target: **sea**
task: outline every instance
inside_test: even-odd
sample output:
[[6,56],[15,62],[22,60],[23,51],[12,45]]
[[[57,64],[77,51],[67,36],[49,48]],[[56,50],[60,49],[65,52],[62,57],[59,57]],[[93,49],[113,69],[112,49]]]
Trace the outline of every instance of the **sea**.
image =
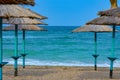
[[[94,59],[92,55],[95,54],[94,51],[94,33],[92,32],[88,32],[72,33],[71,31],[74,29],[80,27],[78,26],[41,26],[44,28],[48,30],[49,31],[26,31],[26,53],[28,54],[26,57],[26,65],[45,66],[94,66]],[[97,59],[97,63],[99,67],[109,67],[110,62],[108,58],[110,55],[111,57],[112,39],[112,33],[110,32],[108,33],[97,33],[97,54],[99,54],[99,56]],[[10,62],[7,64],[14,64],[14,60],[10,57],[13,56],[14,56],[15,45],[14,40],[15,42],[14,31],[3,31],[3,61],[8,62]],[[120,32],[116,32],[115,47],[115,57],[119,58],[114,62],[114,66],[116,67],[120,67]],[[23,51],[22,35],[22,31],[19,31],[18,36],[18,53],[20,56]],[[19,58],[18,63],[20,65],[22,65],[22,58]]]

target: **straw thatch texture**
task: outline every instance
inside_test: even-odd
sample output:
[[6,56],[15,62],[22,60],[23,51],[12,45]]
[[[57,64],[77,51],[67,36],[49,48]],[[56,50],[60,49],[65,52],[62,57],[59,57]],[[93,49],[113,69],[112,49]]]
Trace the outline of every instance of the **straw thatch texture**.
[[31,24],[36,25],[34,24],[39,24],[46,25],[46,24],[42,22],[35,19],[25,18],[10,18],[8,19],[3,19],[3,23],[6,24],[27,24],[25,25],[29,24],[27,25]]
[[34,3],[35,5],[34,0],[0,0],[0,4],[25,4],[34,5]]
[[[44,29],[44,28],[33,25],[18,25],[18,30],[28,30],[32,31],[36,30],[41,31],[46,31],[46,29]],[[4,31],[8,31],[15,30],[15,26],[13,25],[14,26],[10,26],[3,28]]]
[[0,17],[3,18],[16,17],[31,17],[31,15],[24,14],[24,11],[20,10],[19,7],[20,6],[14,5],[0,5]]
[[36,14],[32,12],[27,9],[23,8],[22,6],[12,5],[0,5],[0,17],[3,18],[15,18],[13,17],[24,18],[22,17],[36,18],[43,19],[43,16],[37,15]]
[[42,15],[32,11],[33,10],[27,9],[28,11],[32,13],[37,17],[42,20],[42,19],[46,19],[49,18]]
[[120,18],[111,16],[107,17],[108,16],[103,16],[101,17],[100,17],[88,22],[85,24],[89,24],[100,25],[120,25]]
[[85,25],[83,26],[75,29],[71,32],[111,32],[112,30],[112,28],[108,26],[104,25]]
[[104,11],[100,11],[98,14],[98,15],[103,16],[111,16],[120,17],[120,8],[114,8],[116,9],[111,9]]

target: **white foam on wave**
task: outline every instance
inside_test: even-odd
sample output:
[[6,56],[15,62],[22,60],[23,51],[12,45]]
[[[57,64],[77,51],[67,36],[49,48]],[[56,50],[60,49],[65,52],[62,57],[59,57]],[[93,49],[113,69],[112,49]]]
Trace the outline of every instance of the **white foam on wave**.
[[[94,66],[94,64],[92,63],[76,62],[78,61],[75,62],[71,61],[72,62],[65,62],[51,61],[42,61],[31,59],[26,59],[26,65],[30,65],[41,66]],[[109,67],[109,65],[110,67],[109,62],[105,62],[107,63],[99,64],[100,63],[97,64],[99,68],[100,67]],[[120,60],[116,61],[115,60],[114,67],[120,67]],[[13,66],[14,62],[13,59],[9,59],[8,61],[8,59],[4,61],[9,62],[8,64],[12,64]],[[22,65],[22,59],[19,59],[18,64],[21,65]]]

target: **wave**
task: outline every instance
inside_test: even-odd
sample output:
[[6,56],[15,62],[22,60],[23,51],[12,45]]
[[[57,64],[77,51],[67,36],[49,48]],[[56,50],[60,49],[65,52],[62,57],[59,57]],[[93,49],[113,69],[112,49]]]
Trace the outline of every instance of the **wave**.
[[[46,36],[37,36],[27,35],[26,38],[44,38]],[[5,38],[5,39],[8,38],[11,38],[9,39],[14,38],[16,37],[13,35],[8,35],[6,36],[6,35],[2,37]],[[22,38],[22,36],[20,35],[17,36],[20,38]]]
[[[26,59],[26,65],[30,65],[39,66],[84,66],[82,67],[89,66],[94,66],[94,64],[92,63],[76,62],[78,61],[74,62],[73,61],[69,62],[64,62],[50,61],[42,61],[30,59]],[[109,67],[109,62],[105,62],[107,63],[99,64],[98,63],[98,67]],[[9,59],[5,60],[7,62],[8,60],[8,64],[13,65],[14,63],[15,62],[11,59],[7,60]],[[120,63],[119,65],[120,61],[119,59],[119,61],[115,61],[114,66],[115,67],[120,67]],[[19,60],[18,64],[21,65],[22,65],[22,59],[19,59]]]
[[16,37],[13,36],[3,36],[3,38],[7,39],[5,38],[9,39],[8,38],[12,39]]

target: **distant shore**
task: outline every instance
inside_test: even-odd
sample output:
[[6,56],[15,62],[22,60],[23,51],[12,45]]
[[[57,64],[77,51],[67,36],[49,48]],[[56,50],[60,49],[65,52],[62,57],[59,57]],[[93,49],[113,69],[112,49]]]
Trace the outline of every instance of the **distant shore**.
[[[9,65],[8,65],[4,67],[3,70],[3,80],[110,80],[112,79],[109,79],[109,68],[107,67],[99,67],[97,71],[96,70],[95,72],[93,67],[75,67],[59,66],[26,66],[25,70],[24,68],[23,70],[22,66],[19,66],[19,70],[18,75],[17,77],[14,77],[14,71],[13,66]],[[120,68],[114,68],[114,71],[113,78],[112,80],[116,80],[120,80]]]

